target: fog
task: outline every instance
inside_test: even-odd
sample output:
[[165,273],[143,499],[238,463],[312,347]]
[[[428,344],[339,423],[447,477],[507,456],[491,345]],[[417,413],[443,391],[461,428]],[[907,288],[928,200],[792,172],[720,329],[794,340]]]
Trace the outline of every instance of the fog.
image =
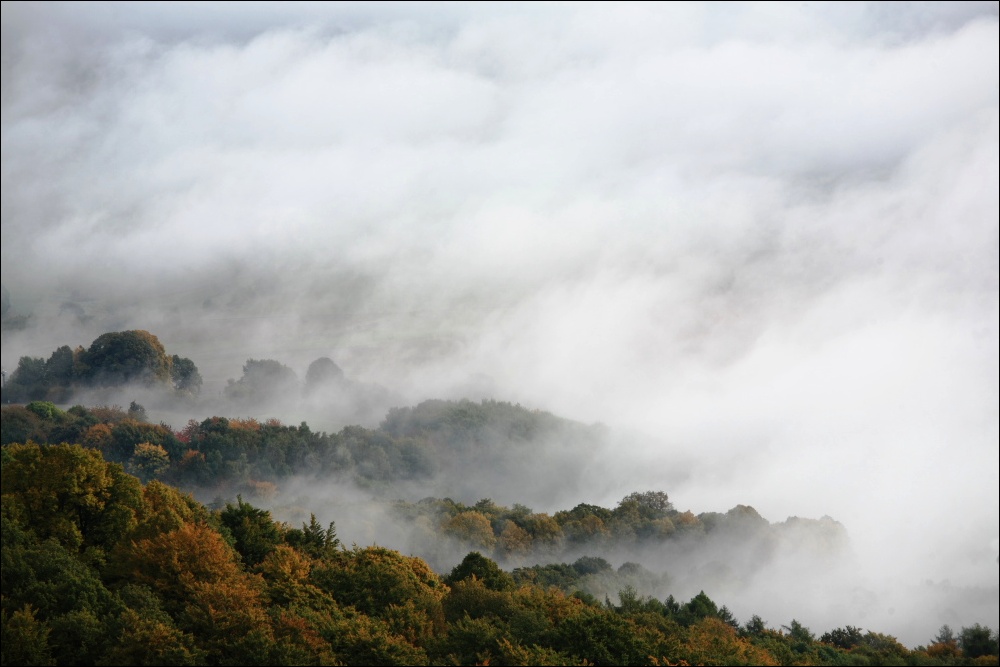
[[[3,3],[2,28],[2,282],[10,298],[0,350],[8,374],[23,355],[47,357],[58,345],[85,346],[106,330],[147,329],[172,352],[194,360],[205,379],[204,403],[187,417],[206,417],[247,359],[278,359],[303,377],[311,360],[328,355],[374,399],[346,410],[301,400],[270,406],[261,415],[333,430],[354,419],[373,426],[384,408],[432,398],[497,398],[607,427],[615,434],[580,478],[551,480],[580,501],[612,506],[631,490],[662,487],[680,510],[721,511],[746,503],[770,520],[829,515],[846,527],[852,560],[839,568],[880,590],[865,618],[853,618],[824,584],[795,588],[779,574],[743,586],[743,607],[719,595],[742,618],[758,612],[774,626],[795,618],[831,619],[897,635],[908,645],[927,642],[941,624],[998,623],[998,455],[1000,135],[997,3],[910,4],[540,5],[147,3]],[[541,512],[569,508],[529,487],[510,479],[510,493]]]

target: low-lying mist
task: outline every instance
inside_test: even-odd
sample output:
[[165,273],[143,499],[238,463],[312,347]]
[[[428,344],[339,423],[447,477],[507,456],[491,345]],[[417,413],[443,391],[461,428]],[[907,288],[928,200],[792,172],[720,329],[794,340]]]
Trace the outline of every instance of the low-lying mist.
[[[612,508],[634,490],[663,489],[678,509],[722,513],[746,504],[778,526],[789,517],[833,517],[846,534],[835,556],[820,555],[782,528],[788,548],[760,551],[706,540],[691,554],[682,545],[602,554],[615,568],[634,560],[668,583],[647,593],[688,597],[702,588],[742,619],[756,612],[775,626],[796,618],[817,630],[852,623],[895,634],[908,645],[927,642],[942,623],[998,622],[1000,350],[1000,110],[997,4],[970,2],[936,4],[603,6],[303,5],[228,6],[4,4],[2,35],[2,363],[8,377],[23,356],[46,357],[60,345],[85,346],[107,331],[146,330],[198,367],[205,382],[198,397],[183,401],[140,388],[76,394],[72,402],[88,405],[138,403],[175,429],[214,416],[279,420],[333,433],[353,424],[376,429],[389,413],[431,399],[509,401],[574,422],[555,436],[529,440],[517,457],[455,459],[453,469],[376,492],[350,481],[298,477],[267,502],[279,517],[335,520],[342,540],[426,551],[419,527],[396,519],[385,501],[448,497],[470,505],[484,498],[549,514],[586,503]],[[249,360],[275,360],[295,374],[295,388],[248,396],[238,387]],[[305,392],[310,364],[329,357],[344,375]],[[465,547],[444,542],[426,556],[439,568],[459,562]]]

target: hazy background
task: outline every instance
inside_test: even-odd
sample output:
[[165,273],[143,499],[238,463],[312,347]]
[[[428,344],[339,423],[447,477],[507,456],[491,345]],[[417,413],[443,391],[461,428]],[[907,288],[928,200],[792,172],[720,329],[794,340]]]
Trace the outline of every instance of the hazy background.
[[[148,3],[2,4],[2,279],[22,328],[4,327],[1,362],[9,374],[23,355],[47,357],[59,344],[86,345],[106,330],[147,329],[202,370],[206,398],[216,397],[249,357],[278,359],[303,375],[312,359],[329,355],[356,381],[384,387],[401,405],[434,396],[507,399],[588,423],[603,422],[620,434],[587,479],[553,480],[578,489],[578,501],[612,505],[632,489],[664,488],[680,509],[723,511],[741,502],[770,518],[831,515],[847,527],[861,572],[887,587],[868,618],[842,620],[926,643],[941,623],[998,622],[998,274],[998,52],[998,4],[539,5]],[[962,602],[949,611],[933,591],[971,590],[989,618]],[[293,410],[273,416],[334,430],[338,418]]]

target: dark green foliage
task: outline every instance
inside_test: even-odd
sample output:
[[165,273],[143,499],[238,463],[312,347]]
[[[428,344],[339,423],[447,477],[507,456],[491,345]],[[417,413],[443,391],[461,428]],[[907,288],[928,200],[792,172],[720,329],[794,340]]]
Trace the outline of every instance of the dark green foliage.
[[819,642],[830,644],[842,649],[849,650],[861,644],[864,637],[862,629],[849,625],[843,628],[838,628],[823,634],[820,638]]
[[34,608],[28,603],[21,608],[8,614],[6,606],[0,610],[0,664],[7,665],[38,666],[54,664],[48,640],[51,630],[45,622],[37,619]]
[[57,664],[92,664],[111,638],[108,624],[121,608],[118,600],[102,583],[95,571],[53,539],[41,541],[4,517],[1,587],[3,592],[3,608],[12,618],[27,605],[31,605],[34,617],[49,628],[48,647]]
[[175,354],[171,357],[172,362],[171,367],[171,380],[175,389],[179,391],[195,395],[199,393],[203,382],[203,380],[198,370],[193,361],[187,358],[182,358]]
[[590,607],[586,607],[584,612],[571,617],[559,625],[553,636],[553,648],[560,651],[583,658],[600,665],[629,665],[646,664],[650,652],[637,635],[634,625],[621,616]]
[[303,522],[302,529],[289,529],[284,536],[285,542],[314,558],[324,558],[329,557],[335,553],[340,545],[340,540],[336,537],[335,522],[330,522],[327,528],[323,528],[314,514],[310,514],[310,521],[308,525]]
[[43,359],[25,356],[20,358],[18,365],[3,388],[3,397],[5,403],[18,402],[25,402],[33,400],[45,400],[48,390],[45,375],[45,363]]
[[466,555],[462,562],[453,568],[449,576],[444,580],[450,585],[474,576],[488,589],[498,591],[512,590],[515,585],[514,579],[507,573],[500,569],[495,562],[475,550]]
[[962,628],[958,636],[958,643],[965,655],[971,658],[976,658],[981,656],[998,655],[998,646],[997,635],[988,628],[977,623],[972,626]]
[[580,573],[571,565],[563,563],[552,563],[552,564],[515,568],[512,574],[515,581],[519,584],[528,583],[544,588],[554,587],[561,590],[574,590],[577,586],[581,577]]
[[0,444],[21,443],[30,441],[41,442],[46,442],[46,430],[42,419],[35,413],[22,406],[9,406],[1,409],[0,416]]
[[222,525],[226,527],[234,539],[236,548],[248,566],[256,566],[281,542],[281,536],[268,511],[257,508],[245,502],[238,496],[236,505],[228,504],[219,515]]
[[572,565],[573,569],[581,576],[585,576],[591,574],[596,574],[601,572],[610,571],[612,567],[609,562],[602,558],[590,556],[585,556],[576,560]]
[[76,365],[76,356],[70,347],[64,345],[55,350],[46,362],[45,369],[45,379],[48,386],[53,387],[59,386],[67,387],[73,384],[77,378]]
[[764,636],[767,630],[766,623],[760,616],[755,614],[746,623],[741,630],[741,634],[745,636],[758,638]]

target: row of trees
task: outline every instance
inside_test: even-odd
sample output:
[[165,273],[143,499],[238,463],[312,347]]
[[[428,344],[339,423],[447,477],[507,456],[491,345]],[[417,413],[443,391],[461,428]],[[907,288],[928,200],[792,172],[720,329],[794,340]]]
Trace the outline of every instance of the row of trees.
[[[660,547],[667,543],[677,543],[688,552],[700,545],[722,545],[729,550],[738,549],[746,553],[770,553],[789,541],[810,545],[816,555],[829,556],[840,552],[847,540],[843,525],[827,517],[815,520],[794,517],[782,523],[771,524],[752,507],[740,504],[725,513],[680,511],[674,508],[662,490],[629,493],[613,509],[586,503],[550,514],[535,511],[524,505],[502,506],[487,498],[469,505],[446,498],[427,498],[415,503],[396,500],[391,505],[396,517],[406,525],[415,525],[430,533],[427,543],[455,543],[461,548],[478,550],[506,564],[512,565],[542,559],[563,558],[570,554],[589,553],[605,554],[637,551],[639,547]],[[597,581],[608,577],[594,577],[592,590],[606,590],[610,584]],[[556,581],[542,577],[539,581],[555,584],[563,576],[556,573]],[[642,578],[654,579],[654,574],[646,572]],[[558,584],[567,591],[569,584]],[[629,582],[619,579],[621,585]]]
[[[567,593],[501,570],[494,560],[474,551],[444,577],[419,560],[378,546],[344,549],[332,523],[324,527],[314,517],[300,528],[272,520],[269,513],[239,499],[213,511],[158,480],[143,483],[97,451],[76,445],[10,444],[2,448],[2,568],[0,574],[0,656],[4,665],[87,664],[268,664],[507,664],[511,665],[660,664],[997,664],[996,634],[976,626],[942,634],[929,646],[910,651],[890,636],[848,626],[817,636],[796,621],[774,630],[757,616],[742,624],[702,592],[687,602],[643,597],[626,588],[615,603]],[[568,567],[581,572],[606,570],[606,562],[581,560]]]
[[587,428],[549,415],[498,401],[468,402],[428,401],[414,408],[394,409],[378,429],[349,426],[334,434],[313,432],[305,423],[289,427],[276,420],[236,419],[214,417],[198,422],[192,421],[176,432],[166,425],[142,424],[135,412],[112,407],[59,409],[53,402],[36,401],[24,406],[6,406],[0,414],[0,439],[5,443],[31,440],[44,443],[77,442],[100,448],[111,461],[123,462],[131,456],[133,447],[146,441],[164,448],[169,458],[168,480],[186,486],[221,482],[230,485],[260,480],[274,483],[291,474],[312,474],[325,478],[347,475],[366,487],[389,487],[400,480],[426,479],[462,461],[471,463],[490,457],[511,459],[535,442],[529,438],[539,434],[548,436],[560,429],[570,430],[569,436],[585,443],[590,436]]

